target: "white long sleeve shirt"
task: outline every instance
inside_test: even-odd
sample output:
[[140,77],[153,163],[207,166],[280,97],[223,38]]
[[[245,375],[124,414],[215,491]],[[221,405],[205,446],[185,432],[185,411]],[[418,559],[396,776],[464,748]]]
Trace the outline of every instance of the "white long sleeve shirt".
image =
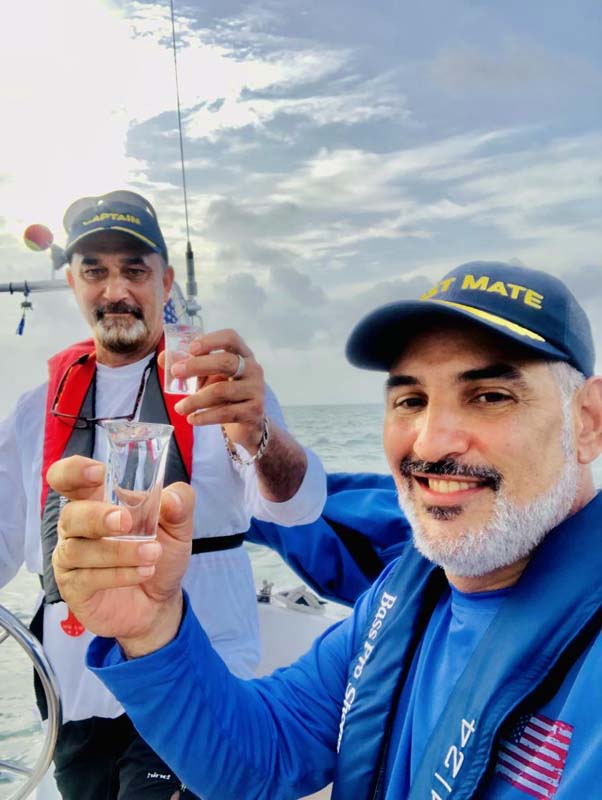
[[[326,497],[326,480],[321,462],[311,451],[307,451],[308,468],[301,486],[293,498],[281,503],[270,502],[260,494],[254,466],[234,465],[226,451],[219,426],[194,427],[192,485],[196,493],[194,537],[222,536],[247,531],[251,516],[285,525],[307,524],[320,516]],[[21,396],[13,412],[0,426],[0,585],[6,584],[24,563],[30,572],[41,574],[40,504],[46,393],[45,384]],[[184,580],[194,610],[217,650],[233,672],[243,677],[251,677],[259,659],[259,638],[254,584],[248,555],[243,547],[229,550],[193,555]],[[44,613],[44,648],[57,675],[62,697],[64,721],[84,719],[94,716],[115,717],[122,713],[122,708],[98,680],[84,667],[84,654],[93,634],[69,635],[69,625],[62,625],[69,611],[63,602],[46,606]],[[116,368],[98,365],[96,380],[96,415],[115,416],[131,412],[147,358],[139,362]],[[279,427],[285,427],[281,410],[273,393],[269,389],[266,394],[266,413]],[[102,430],[96,429],[94,457],[103,461],[105,450]]]

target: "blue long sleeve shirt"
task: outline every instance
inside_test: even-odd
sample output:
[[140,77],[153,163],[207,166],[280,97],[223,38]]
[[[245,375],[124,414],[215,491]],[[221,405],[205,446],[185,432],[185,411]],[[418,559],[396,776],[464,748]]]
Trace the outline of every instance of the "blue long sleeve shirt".
[[[362,639],[373,602],[390,568],[359,601],[352,616],[327,631],[301,659],[291,666],[260,680],[242,681],[233,677],[212,649],[206,636],[187,605],[178,636],[164,648],[143,658],[127,661],[115,641],[98,638],[91,644],[88,664],[123,704],[142,735],[193,791],[207,800],[287,800],[308,794],[332,781],[336,759],[336,745],[349,664]],[[599,679],[599,666],[602,661],[602,638],[599,634],[569,671],[555,696],[542,704],[535,712],[501,732],[484,792],[479,795],[484,800],[524,800],[528,797],[563,800],[597,796],[602,764],[602,683]],[[499,598],[447,593],[440,601],[428,625],[401,699],[392,733],[387,766],[385,800],[398,800],[406,796],[413,770],[441,706],[494,614]],[[449,760],[434,786],[434,800],[446,800],[455,766],[452,748]],[[466,733],[478,737],[478,730]]]

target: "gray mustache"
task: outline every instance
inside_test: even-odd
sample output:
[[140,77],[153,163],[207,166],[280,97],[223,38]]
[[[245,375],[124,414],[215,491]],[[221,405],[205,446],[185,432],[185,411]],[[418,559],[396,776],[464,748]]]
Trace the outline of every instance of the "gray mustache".
[[503,480],[502,474],[490,467],[469,465],[460,463],[454,459],[448,458],[433,462],[422,460],[417,460],[406,457],[400,462],[400,473],[406,477],[412,477],[416,472],[436,476],[471,477],[486,483],[497,491]]
[[143,319],[143,314],[141,309],[137,307],[132,307],[123,302],[117,302],[100,306],[95,309],[95,314],[97,321],[102,320],[106,313],[123,314],[130,313],[137,319]]

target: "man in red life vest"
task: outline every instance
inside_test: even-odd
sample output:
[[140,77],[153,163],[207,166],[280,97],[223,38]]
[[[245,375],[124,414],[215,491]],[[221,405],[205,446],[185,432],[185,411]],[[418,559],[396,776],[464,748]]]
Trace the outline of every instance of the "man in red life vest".
[[176,428],[167,464],[166,484],[180,480],[190,483],[197,493],[191,563],[185,579],[195,611],[224,660],[237,675],[250,678],[260,657],[254,588],[248,556],[241,543],[252,516],[286,525],[310,523],[320,515],[325,498],[325,475],[317,457],[300,446],[286,430],[278,401],[264,382],[263,371],[245,341],[233,330],[212,331],[192,344],[190,358],[180,366],[180,377],[198,376],[200,390],[184,397],[163,394],[163,309],[175,277],[155,212],[149,202],[135,193],[120,191],[76,201],[65,214],[69,283],[93,336],[50,359],[48,383],[21,397],[12,415],[0,426],[0,496],[5,499],[0,527],[0,585],[11,579],[22,563],[43,577],[44,599],[34,622],[60,682],[64,720],[55,757],[55,779],[64,798],[76,800],[193,798],[172,772],[139,737],[118,702],[84,666],[84,655],[91,637],[62,601],[51,568],[58,515],[65,500],[46,485],[46,471],[57,459],[76,454],[104,460],[106,447],[99,421],[126,417],[170,423]]

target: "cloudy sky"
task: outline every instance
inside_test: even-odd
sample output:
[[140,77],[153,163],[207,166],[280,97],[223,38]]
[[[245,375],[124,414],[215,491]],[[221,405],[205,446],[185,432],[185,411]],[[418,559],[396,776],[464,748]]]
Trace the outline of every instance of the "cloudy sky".
[[[381,303],[418,294],[454,265],[474,259],[508,260],[546,269],[566,279],[594,317],[598,345],[602,351],[602,233],[600,228],[602,177],[602,5],[599,1],[433,0],[367,3],[363,0],[269,0],[257,2],[175,0],[192,240],[206,328],[236,326],[256,352],[283,404],[379,401],[383,377],[358,371],[345,364],[343,349],[347,333],[363,313]],[[65,241],[60,225],[64,208],[76,197],[128,187],[147,195],[157,207],[176,271],[184,281],[185,228],[180,177],[169,3],[96,0],[38,0],[3,5],[0,33],[1,104],[0,207],[0,282],[50,277],[49,256],[28,251],[20,238],[27,223],[49,224],[59,245]],[[0,344],[10,387],[0,399],[0,413],[8,412],[18,392],[42,379],[47,355],[87,333],[70,295],[37,295],[23,337],[15,337],[20,298],[0,294]]]

